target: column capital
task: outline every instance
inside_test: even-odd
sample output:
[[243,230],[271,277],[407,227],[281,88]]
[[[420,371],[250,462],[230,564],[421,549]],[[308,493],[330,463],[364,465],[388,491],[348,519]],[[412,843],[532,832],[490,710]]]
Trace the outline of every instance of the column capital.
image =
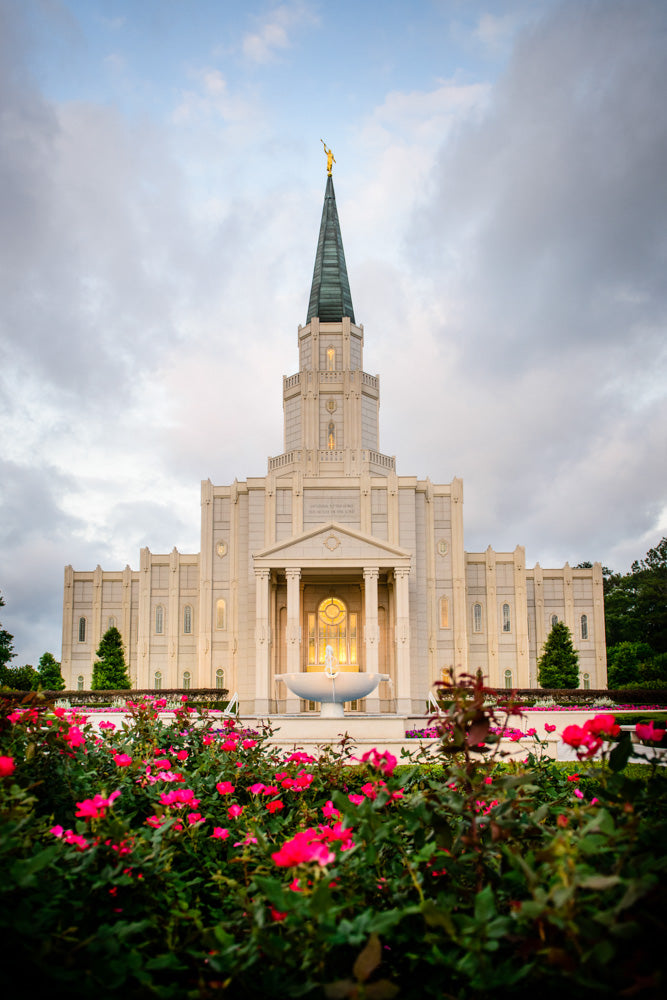
[[286,579],[289,580],[299,580],[301,576],[301,567],[291,567],[285,569]]
[[394,576],[398,579],[405,579],[409,577],[410,571],[410,567],[394,567]]
[[379,567],[363,567],[363,574],[364,580],[369,580],[378,579],[379,575]]
[[254,571],[257,579],[264,580],[268,580],[270,573],[270,569],[266,568],[258,568],[256,567]]

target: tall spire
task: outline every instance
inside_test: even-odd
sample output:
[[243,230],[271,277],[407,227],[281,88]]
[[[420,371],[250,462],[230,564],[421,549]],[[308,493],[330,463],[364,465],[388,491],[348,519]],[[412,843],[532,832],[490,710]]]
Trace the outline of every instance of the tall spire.
[[350,317],[351,321],[355,323],[353,308],[332,178],[329,173],[327,180],[308,311],[306,324],[314,317],[319,317],[321,322],[340,322],[344,316]]

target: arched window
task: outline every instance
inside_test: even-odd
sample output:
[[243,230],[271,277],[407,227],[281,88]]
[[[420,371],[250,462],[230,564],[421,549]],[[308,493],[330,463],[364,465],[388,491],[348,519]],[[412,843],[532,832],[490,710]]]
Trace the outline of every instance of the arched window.
[[552,628],[557,624],[559,620],[557,615],[555,614],[551,616],[551,626]]
[[162,605],[158,605],[155,609],[155,633],[161,635],[164,631],[164,610]]
[[482,607],[481,603],[475,603],[473,606],[473,631],[476,633],[482,633]]
[[328,423],[327,438],[327,446],[328,450],[334,450],[336,445],[335,426],[332,420]]
[[588,635],[588,619],[586,614],[582,614],[580,619],[581,637],[582,640],[587,640],[589,636]]
[[440,628],[445,629],[449,628],[449,602],[447,596],[442,596],[440,599]]
[[84,689],[84,679],[83,675],[79,675],[77,678],[77,690],[79,691],[83,691]]
[[584,689],[590,689],[590,676],[588,673],[584,673],[583,678],[583,685]]
[[216,601],[216,630],[226,630],[226,603],[225,599],[221,598]]
[[78,627],[78,641],[82,643],[86,641],[86,637],[87,623],[85,617],[80,617]]
[[336,597],[327,597],[319,605],[316,613],[308,613],[308,663],[312,666],[321,666],[325,665],[326,647],[330,645],[339,664],[356,666],[358,662],[357,655],[357,613],[348,613],[345,603]]
[[504,673],[504,685],[506,689],[512,688],[512,671],[508,668]]
[[116,621],[115,617],[111,616],[108,619],[107,625],[108,629],[115,627],[116,627]]
[[159,691],[162,687],[162,674],[160,671],[156,671],[154,675],[154,689]]
[[327,370],[330,371],[335,371],[335,347],[329,347],[326,352]]
[[190,689],[191,681],[191,675],[189,671],[185,671],[183,674],[182,683],[182,687],[187,690]]
[[502,607],[502,616],[503,620],[502,629],[505,634],[511,632],[511,616],[510,607],[508,603],[504,603]]
[[192,608],[189,604],[184,607],[183,618],[183,630],[184,634],[192,634]]
[[218,668],[216,671],[216,690],[224,689],[225,683],[225,674],[224,669]]

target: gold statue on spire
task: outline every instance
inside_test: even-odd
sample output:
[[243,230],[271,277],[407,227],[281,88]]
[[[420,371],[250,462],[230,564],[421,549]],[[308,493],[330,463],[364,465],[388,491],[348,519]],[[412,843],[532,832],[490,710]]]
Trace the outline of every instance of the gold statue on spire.
[[332,165],[336,162],[331,149],[326,146],[325,142],[321,139],[327,159],[327,172],[328,176],[332,176]]

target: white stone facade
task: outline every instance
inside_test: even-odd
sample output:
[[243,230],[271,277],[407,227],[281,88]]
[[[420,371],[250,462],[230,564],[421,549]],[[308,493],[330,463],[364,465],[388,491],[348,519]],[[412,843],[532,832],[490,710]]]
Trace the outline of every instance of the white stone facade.
[[201,553],[156,555],[142,548],[138,571],[65,570],[62,669],[68,687],[89,688],[97,644],[111,623],[122,633],[133,684],[138,688],[219,687],[238,692],[243,712],[261,714],[311,710],[274,683],[275,674],[321,668],[323,642],[335,637],[341,669],[379,671],[393,678],[356,709],[403,714],[422,712],[431,687],[447,668],[482,670],[490,686],[536,687],[536,662],[555,617],[567,623],[580,657],[580,685],[603,689],[607,682],[601,565],[588,569],[526,567],[523,547],[508,552],[468,553],[464,549],[462,481],[441,485],[396,473],[395,459],[378,451],[379,378],[363,372],[364,329],[347,318],[322,324],[316,316],[298,330],[299,372],[283,379],[285,453],[269,459],[267,475],[223,486],[201,483]]

